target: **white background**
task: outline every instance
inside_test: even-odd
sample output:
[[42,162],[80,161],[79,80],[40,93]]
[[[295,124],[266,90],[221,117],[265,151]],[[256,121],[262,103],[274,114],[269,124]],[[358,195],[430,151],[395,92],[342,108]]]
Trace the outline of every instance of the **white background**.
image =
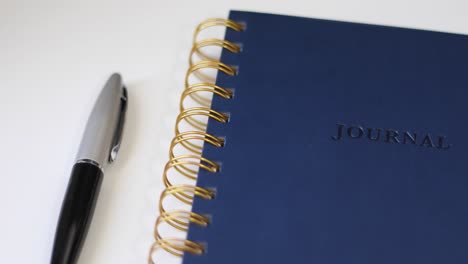
[[[122,73],[129,92],[129,104],[126,133],[118,160],[106,173],[96,213],[79,263],[146,263],[146,257],[152,238],[152,229],[157,210],[157,200],[162,189],[161,176],[171,138],[186,67],[192,32],[197,23],[208,17],[226,17],[229,9],[267,12],[454,32],[468,34],[468,0],[432,1],[427,0],[349,1],[324,0],[294,1],[255,1],[250,0],[222,1],[141,1],[76,1],[50,0],[38,1],[0,0],[0,235],[0,263],[48,263],[57,219],[70,172],[87,118],[96,97],[109,74],[115,71]],[[160,263],[176,263],[166,256],[162,256]]]

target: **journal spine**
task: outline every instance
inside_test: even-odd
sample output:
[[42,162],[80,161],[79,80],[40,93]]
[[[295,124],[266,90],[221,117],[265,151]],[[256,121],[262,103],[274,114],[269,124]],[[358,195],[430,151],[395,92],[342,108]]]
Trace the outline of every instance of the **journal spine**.
[[[171,197],[191,206],[195,197],[209,200],[214,198],[215,194],[214,190],[202,187],[196,185],[198,170],[205,170],[211,173],[219,173],[219,164],[202,156],[203,144],[209,144],[215,147],[223,147],[224,139],[218,135],[213,135],[206,132],[206,122],[199,118],[212,119],[221,123],[227,123],[229,118],[227,114],[211,109],[211,100],[202,95],[210,92],[215,96],[219,96],[225,99],[231,99],[233,95],[231,90],[216,85],[215,80],[209,78],[204,70],[213,69],[231,76],[236,76],[236,68],[211,57],[204,52],[204,48],[216,46],[234,53],[240,53],[240,46],[229,41],[215,38],[209,38],[198,40],[200,32],[208,28],[218,26],[225,27],[229,30],[242,31],[244,27],[239,23],[226,19],[217,18],[206,20],[199,24],[194,33],[192,48],[190,52],[189,65],[185,78],[185,88],[180,99],[179,108],[180,112],[176,120],[174,137],[170,144],[169,159],[165,166],[162,179],[165,187],[159,199],[159,216],[155,222],[154,233],[154,242],[151,247],[148,258],[148,264],[157,263],[155,254],[157,250],[161,249],[181,258],[186,252],[198,255],[202,255],[205,251],[205,245],[199,242],[189,240],[185,238],[164,236],[160,229],[163,224],[173,229],[186,233],[190,224],[206,227],[211,220],[208,216],[180,208],[166,208],[164,201]],[[176,177],[187,179],[194,184],[176,183]],[[183,148],[186,152],[180,155],[176,154],[175,148]],[[190,98],[193,104],[187,107],[184,103]],[[183,129],[181,125],[183,123],[192,129]],[[194,60],[194,56],[199,58],[198,62]],[[194,76],[198,81],[193,82]]]

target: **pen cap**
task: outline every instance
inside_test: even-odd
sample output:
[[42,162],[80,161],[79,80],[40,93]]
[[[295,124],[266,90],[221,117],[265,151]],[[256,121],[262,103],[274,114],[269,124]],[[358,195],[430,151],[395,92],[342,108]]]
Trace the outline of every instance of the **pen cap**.
[[110,77],[101,92],[97,99],[87,123],[84,134],[82,139],[77,157],[77,162],[87,162],[97,164],[102,170],[109,163],[111,163],[115,158],[120,145],[123,132],[127,102],[127,92],[123,84],[122,78],[120,74],[114,73]]

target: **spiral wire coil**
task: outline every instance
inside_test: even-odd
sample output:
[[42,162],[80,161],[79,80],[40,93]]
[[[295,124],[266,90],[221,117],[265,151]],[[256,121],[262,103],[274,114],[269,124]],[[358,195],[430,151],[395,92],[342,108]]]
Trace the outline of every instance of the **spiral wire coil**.
[[[164,223],[177,230],[187,232],[190,224],[201,226],[208,226],[210,221],[209,217],[195,212],[179,209],[165,209],[163,201],[170,196],[186,204],[191,206],[195,197],[208,200],[214,198],[215,194],[214,190],[196,186],[198,170],[203,170],[216,174],[219,170],[218,164],[202,156],[202,147],[197,142],[207,143],[215,147],[224,147],[224,139],[205,132],[207,123],[200,120],[200,116],[222,123],[227,123],[230,117],[226,114],[210,108],[211,100],[203,97],[201,93],[210,93],[225,99],[229,99],[233,96],[232,91],[216,85],[207,75],[202,73],[202,69],[214,69],[231,76],[236,75],[236,68],[226,64],[205,54],[202,50],[203,48],[216,46],[234,53],[239,53],[241,50],[240,46],[229,41],[213,38],[198,40],[199,33],[205,29],[216,26],[220,26],[237,31],[243,31],[243,25],[227,19],[216,18],[206,20],[199,24],[195,30],[193,37],[193,46],[190,52],[189,65],[185,79],[185,88],[180,99],[179,108],[180,112],[176,120],[175,135],[170,145],[169,160],[164,167],[163,182],[166,189],[162,192],[159,201],[159,214],[154,227],[154,242],[151,247],[148,258],[148,264],[154,264],[153,255],[159,248],[175,256],[182,257],[185,252],[200,255],[205,252],[205,246],[201,243],[174,237],[164,237],[158,229]],[[193,184],[172,184],[170,170],[175,170],[176,174],[171,174],[187,178],[193,181]],[[184,102],[189,96],[197,105],[193,107],[185,107]],[[184,148],[188,154],[176,155],[174,149],[179,146]],[[180,127],[182,122],[194,129],[189,131],[183,131]],[[189,79],[193,75],[201,81],[194,83],[190,83]],[[202,60],[194,62],[194,55]]]

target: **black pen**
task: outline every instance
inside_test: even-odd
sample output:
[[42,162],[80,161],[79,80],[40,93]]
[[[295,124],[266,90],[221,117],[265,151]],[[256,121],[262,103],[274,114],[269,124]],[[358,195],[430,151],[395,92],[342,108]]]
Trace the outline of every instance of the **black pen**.
[[127,92],[119,74],[113,74],[106,83],[97,100],[88,121],[75,163],[73,167],[61,210],[55,237],[51,260],[50,264],[73,264],[77,262],[94,210],[106,166],[114,161],[120,146],[124,125],[127,102]]

